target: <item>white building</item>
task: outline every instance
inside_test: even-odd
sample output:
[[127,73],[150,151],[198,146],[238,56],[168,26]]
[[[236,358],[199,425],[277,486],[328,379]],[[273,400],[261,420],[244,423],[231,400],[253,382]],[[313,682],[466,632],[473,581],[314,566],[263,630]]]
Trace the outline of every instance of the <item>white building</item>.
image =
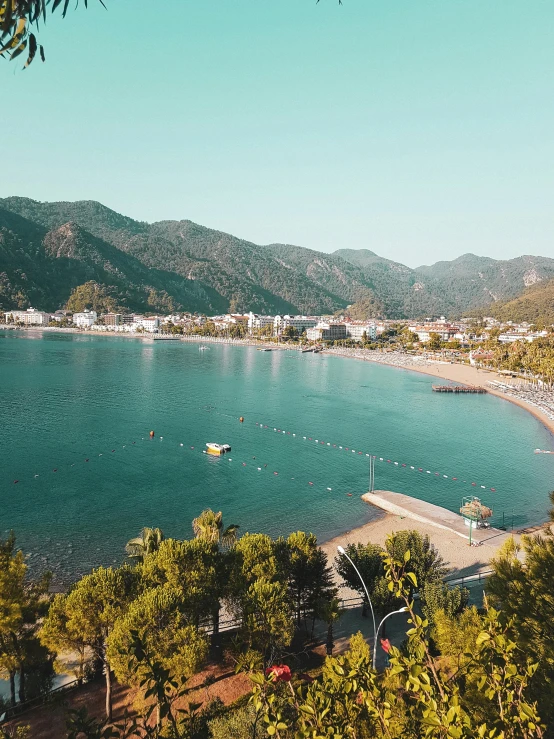
[[152,317],[137,316],[136,314],[134,324],[131,324],[134,331],[140,328],[147,332],[153,333],[157,333],[159,329],[160,325],[160,318],[156,316]]
[[441,318],[441,320],[436,322],[426,322],[421,325],[409,325],[408,327],[410,331],[418,335],[420,341],[424,343],[430,341],[430,333],[437,333],[442,341],[448,341],[454,338],[459,332],[459,327],[450,324],[446,322]]
[[97,312],[85,310],[84,312],[78,313],[73,313],[73,323],[77,326],[83,328],[87,328],[92,326],[96,323],[97,319]]
[[512,332],[508,331],[503,333],[498,336],[498,341],[501,343],[512,343],[518,341],[523,341],[532,342],[538,338],[542,338],[548,335],[546,331],[536,333],[524,332]]
[[342,323],[318,323],[316,326],[308,328],[306,331],[307,338],[312,341],[331,340],[338,340],[347,338],[346,324]]
[[6,323],[10,322],[19,323],[26,325],[41,325],[46,326],[50,321],[51,314],[37,310],[33,308],[30,308],[25,311],[9,311],[5,313],[5,321]]
[[374,341],[377,337],[377,327],[375,323],[369,323],[361,321],[352,321],[346,324],[346,333],[347,337],[355,341],[360,341],[364,340],[364,333],[365,335],[365,340]]
[[248,329],[249,333],[253,333],[253,332],[270,326],[273,332],[274,320],[275,320],[274,316],[271,316],[254,314],[251,312],[248,317]]
[[72,318],[72,313],[68,311],[59,310],[52,314],[51,313],[50,320],[53,321],[60,322],[64,320],[70,321]]
[[317,318],[304,316],[276,315],[274,319],[274,334],[278,336],[282,334],[285,329],[291,326],[295,328],[300,333],[316,326],[318,322]]

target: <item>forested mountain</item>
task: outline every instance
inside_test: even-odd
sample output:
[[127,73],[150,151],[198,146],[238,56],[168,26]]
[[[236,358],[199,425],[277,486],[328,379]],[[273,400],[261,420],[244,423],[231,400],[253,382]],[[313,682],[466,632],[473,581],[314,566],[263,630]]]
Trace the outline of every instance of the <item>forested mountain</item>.
[[49,229],[0,207],[0,309],[34,307],[52,310],[64,306],[75,287],[93,281],[110,299],[111,309],[124,308],[140,311],[167,311],[183,309],[192,304],[207,312],[224,309],[225,303],[217,292],[199,282],[185,279],[175,273],[148,268],[138,260],[84,230],[81,226],[71,221],[57,227]]
[[[384,316],[394,318],[460,314],[474,308],[516,296],[528,285],[554,277],[554,260],[540,257],[523,257],[503,262],[468,254],[456,260],[413,269],[367,250],[341,249],[329,254],[292,245],[274,244],[263,246],[185,220],[145,223],[123,216],[95,201],[41,203],[21,196],[0,199],[0,309],[32,306],[53,309],[64,306],[74,288],[92,282],[100,286],[94,293],[124,309],[148,311],[187,310],[207,313],[251,310],[262,313],[332,314],[353,305],[352,312],[359,317]],[[81,301],[88,294],[86,289],[78,294]]]
[[[400,263],[381,257],[369,250],[340,249],[332,253],[358,267],[367,283],[371,285],[375,293],[383,301],[386,315],[397,317],[433,316],[439,314],[449,315],[459,312],[459,307],[441,287],[440,283],[432,279],[424,279],[412,269]],[[365,300],[361,300],[351,309],[352,317],[361,318],[366,314]]]
[[496,303],[490,306],[487,314],[504,321],[511,320],[518,322],[525,321],[541,325],[554,325],[554,279],[547,282],[541,282],[526,289],[522,295],[510,301]]
[[[134,257],[146,267],[171,273],[212,288],[219,297],[220,310],[253,310],[257,312],[278,313],[330,313],[349,304],[363,295],[370,296],[372,291],[361,283],[350,286],[352,275],[343,273],[337,267],[330,278],[307,268],[303,272],[285,264],[270,248],[256,245],[227,234],[200,226],[189,221],[164,221],[148,225],[125,217],[93,201],[53,203],[40,203],[25,198],[14,197],[0,200],[0,205],[49,229],[59,228],[69,221],[76,224],[118,250]],[[187,306],[189,310],[205,310],[199,301],[191,300]],[[352,271],[348,263],[341,262],[348,273]],[[313,252],[315,260],[325,257],[317,252]]]
[[431,280],[440,285],[442,289],[460,309],[465,305],[466,310],[498,301],[506,301],[519,295],[527,287],[554,278],[554,259],[532,256],[523,256],[509,260],[496,260],[471,254],[466,254],[454,260],[438,262],[431,266],[420,266],[414,271],[424,280]]

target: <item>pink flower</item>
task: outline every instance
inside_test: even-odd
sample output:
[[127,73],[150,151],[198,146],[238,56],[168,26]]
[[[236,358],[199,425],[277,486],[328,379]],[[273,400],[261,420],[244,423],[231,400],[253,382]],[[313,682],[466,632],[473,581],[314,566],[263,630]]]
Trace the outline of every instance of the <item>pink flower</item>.
[[290,668],[286,665],[274,665],[274,666],[267,668],[265,672],[267,677],[268,677],[274,682],[290,682],[291,678],[291,672]]
[[389,653],[391,646],[391,642],[387,639],[382,639],[380,640],[382,649],[387,653]]

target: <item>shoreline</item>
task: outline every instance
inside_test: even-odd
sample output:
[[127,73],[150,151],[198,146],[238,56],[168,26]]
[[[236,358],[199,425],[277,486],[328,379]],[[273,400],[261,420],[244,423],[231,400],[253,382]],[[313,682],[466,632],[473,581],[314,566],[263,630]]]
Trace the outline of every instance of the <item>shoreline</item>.
[[[244,346],[249,346],[279,350],[298,350],[298,345],[281,344],[253,339],[223,339],[218,337],[187,335],[177,335],[173,337],[159,334],[130,332],[126,331],[103,331],[77,328],[73,327],[47,327],[35,326],[27,328],[20,327],[16,328],[0,325],[0,331],[14,331],[22,333],[45,333],[68,334],[91,337],[101,337],[135,339],[146,341],[171,341],[185,343],[201,343],[221,345]],[[165,338],[153,338],[156,336]]]
[[[553,437],[554,447],[554,422],[526,401],[489,387],[487,383],[492,380],[503,381],[505,377],[489,370],[481,370],[472,366],[429,360],[423,357],[402,354],[397,352],[383,353],[375,351],[339,348],[330,348],[320,352],[326,355],[371,362],[389,367],[416,372],[447,381],[482,387],[490,394],[518,406],[532,415]],[[459,571],[473,573],[476,564],[475,557],[468,555],[466,549],[472,553],[486,553],[490,560],[498,546],[487,552],[481,547],[475,549],[461,546],[462,558],[456,548],[460,549],[460,535],[453,532],[440,532],[431,524],[412,519],[409,526],[400,523],[407,516],[381,511],[379,516],[373,520],[354,528],[346,530],[321,543],[320,547],[329,553],[338,543],[367,542],[384,543],[387,534],[407,528],[412,528],[429,535],[432,541],[439,541],[438,548],[444,549],[445,559],[451,558]],[[185,338],[179,337],[180,343],[198,343],[257,347],[278,350],[298,350],[297,345],[278,344],[250,339],[217,339],[213,337],[191,336]],[[153,335],[131,334],[125,332],[95,331],[66,328],[44,328],[22,329],[26,332],[39,333],[49,332],[73,334],[96,337],[108,336],[153,341]],[[537,530],[543,527],[544,523],[536,523]],[[531,532],[535,527],[531,524],[526,528]]]
[[423,535],[428,535],[431,542],[442,556],[450,569],[449,577],[465,577],[479,574],[490,570],[490,562],[507,539],[513,537],[519,540],[518,532],[510,532],[492,528],[484,529],[475,529],[472,533],[473,546],[469,546],[469,529],[464,523],[462,517],[449,510],[410,496],[390,491],[377,490],[373,493],[366,493],[361,496],[362,500],[383,515],[367,523],[349,530],[320,544],[320,548],[326,553],[331,561],[337,556],[337,547],[360,543],[365,544],[370,543],[384,546],[388,535],[404,530],[414,530]]
[[[506,377],[491,370],[481,370],[475,367],[468,365],[435,362],[431,360],[414,361],[409,364],[402,365],[380,358],[387,355],[379,354],[380,359],[369,357],[357,356],[346,353],[350,350],[323,350],[323,353],[330,356],[337,356],[349,359],[371,362],[401,370],[413,371],[440,379],[467,385],[471,385],[484,388],[488,393],[518,406],[532,415],[554,436],[554,420],[549,419],[546,415],[522,399],[503,393],[495,388],[491,388],[487,383],[493,380],[505,383]],[[365,350],[351,350],[359,352]]]

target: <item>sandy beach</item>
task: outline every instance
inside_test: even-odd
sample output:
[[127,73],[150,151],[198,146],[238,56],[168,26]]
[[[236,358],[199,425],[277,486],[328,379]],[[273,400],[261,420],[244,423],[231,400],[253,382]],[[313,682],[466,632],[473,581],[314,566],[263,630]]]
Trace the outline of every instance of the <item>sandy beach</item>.
[[[481,542],[479,546],[469,546],[469,539],[464,539],[457,530],[434,526],[433,521],[417,520],[410,517],[409,511],[402,513],[385,513],[377,519],[339,535],[321,545],[332,563],[337,555],[337,545],[345,547],[352,543],[371,543],[383,546],[388,535],[403,530],[415,530],[423,534],[428,534],[431,541],[440,553],[450,569],[449,578],[463,577],[489,571],[490,562],[511,533],[492,529],[475,531],[475,539]],[[341,597],[351,597],[351,591],[342,588]],[[394,494],[388,494],[405,499],[409,496]],[[414,504],[422,504],[417,499],[413,499]],[[448,511],[444,512],[450,516],[455,515]],[[513,533],[517,540],[520,535]]]

